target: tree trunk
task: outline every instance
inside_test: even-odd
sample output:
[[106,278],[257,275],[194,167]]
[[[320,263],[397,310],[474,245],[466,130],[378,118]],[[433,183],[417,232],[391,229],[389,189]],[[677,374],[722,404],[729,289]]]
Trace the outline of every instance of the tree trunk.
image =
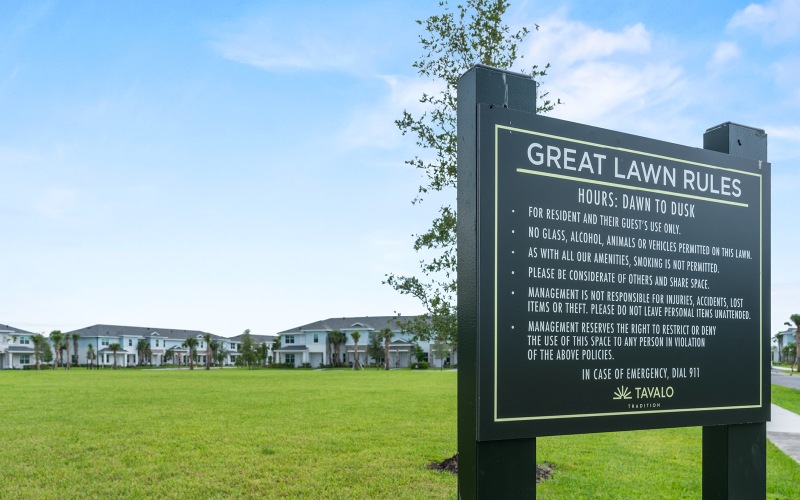
[[[800,359],[800,326],[798,326],[795,334],[796,352],[795,359],[790,370],[790,375],[794,367],[794,366]],[[798,366],[798,371],[800,371],[800,366]]]
[[385,370],[389,370],[390,368],[389,355],[389,348],[390,344],[388,336],[384,341],[385,353]]

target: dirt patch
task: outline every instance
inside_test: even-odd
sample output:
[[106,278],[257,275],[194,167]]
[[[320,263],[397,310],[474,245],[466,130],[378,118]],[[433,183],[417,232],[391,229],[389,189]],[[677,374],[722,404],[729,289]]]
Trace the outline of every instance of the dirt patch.
[[[428,469],[443,472],[448,472],[453,475],[458,475],[458,454],[455,455],[440,462],[431,462],[425,467]],[[555,466],[552,463],[545,462],[536,465],[536,482],[537,484],[551,478]]]
[[426,467],[427,469],[434,470],[441,472],[448,472],[453,475],[457,475],[458,471],[458,456],[457,454],[449,458],[448,458],[441,462],[430,462]]

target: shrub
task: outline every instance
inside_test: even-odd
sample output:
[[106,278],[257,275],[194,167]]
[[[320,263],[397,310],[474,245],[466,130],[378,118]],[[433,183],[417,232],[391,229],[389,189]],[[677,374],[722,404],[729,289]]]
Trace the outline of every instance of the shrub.
[[410,365],[411,370],[425,370],[429,369],[429,363],[424,361],[419,361],[421,362],[415,362]]

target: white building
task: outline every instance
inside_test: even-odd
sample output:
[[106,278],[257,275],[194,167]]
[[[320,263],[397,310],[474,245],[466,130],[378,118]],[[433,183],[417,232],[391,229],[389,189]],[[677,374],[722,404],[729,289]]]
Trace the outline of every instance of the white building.
[[[196,364],[205,365],[208,348],[205,338],[206,333],[201,331],[99,324],[65,333],[71,336],[78,335],[78,353],[72,352],[73,361],[81,365],[88,365],[88,354],[90,344],[95,355],[95,363],[99,366],[113,366],[116,355],[116,367],[124,367],[142,364],[153,366],[185,366],[189,364],[189,348],[184,346],[189,337],[197,339],[196,352]],[[228,365],[233,364],[240,345],[238,341],[211,334],[211,339],[217,341],[221,348],[227,352],[223,364]],[[117,344],[116,354],[112,347]],[[217,363],[212,358],[212,365]]]
[[[393,316],[378,316],[376,317],[347,317],[326,319],[280,332],[280,347],[276,352],[276,362],[287,363],[297,367],[308,366],[315,368],[334,364],[332,350],[328,340],[331,333],[337,330],[345,333],[346,341],[339,348],[340,359],[343,364],[352,366],[355,361],[356,344],[353,338],[353,332],[359,332],[358,353],[361,366],[366,366],[371,363],[383,363],[384,359],[373,359],[368,356],[368,348],[370,341],[370,333],[377,333],[388,327],[392,332],[389,350],[389,363],[391,368],[405,368],[415,361],[414,352],[415,345],[419,345],[423,353],[424,360],[434,367],[447,366],[457,363],[456,351],[450,346],[445,346],[441,349],[435,349],[430,341],[414,341],[414,335],[401,329],[402,321],[412,319]],[[434,356],[437,351],[441,356]]]
[[35,364],[32,336],[36,334],[7,325],[0,325],[0,369],[10,369],[14,368],[19,369],[26,365]]

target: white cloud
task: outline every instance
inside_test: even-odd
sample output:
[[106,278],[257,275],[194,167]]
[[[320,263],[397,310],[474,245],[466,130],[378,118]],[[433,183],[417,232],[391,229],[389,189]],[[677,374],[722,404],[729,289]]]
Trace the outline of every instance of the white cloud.
[[223,57],[241,63],[267,70],[299,70],[322,71],[336,69],[353,69],[359,61],[358,52],[351,47],[344,47],[317,35],[304,36],[290,42],[274,39],[272,31],[268,29],[261,33],[256,30],[230,34],[211,44]]
[[656,122],[663,122],[665,117],[660,115],[658,120],[648,120],[642,117],[654,116],[659,108],[669,102],[669,107],[663,113],[675,114],[685,105],[684,74],[682,67],[671,61],[672,54],[668,51],[660,51],[651,34],[641,22],[616,32],[605,31],[582,23],[565,19],[563,12],[541,22],[540,28],[525,51],[525,60],[551,62],[553,69],[543,82],[545,90],[550,92],[550,98],[562,100],[565,104],[558,106],[552,115],[556,117],[645,135],[657,127]]
[[728,29],[733,30],[741,29],[762,36],[767,42],[778,42],[787,40],[800,36],[800,0],[775,0],[762,4],[752,3],[744,9],[736,12],[729,22]]
[[419,100],[423,93],[432,94],[439,92],[442,88],[442,83],[418,78],[387,75],[378,77],[386,84],[389,91],[382,102],[366,107],[356,108],[349,117],[346,125],[337,135],[337,144],[341,150],[350,150],[365,147],[380,148],[384,149],[396,147],[402,142],[402,136],[394,121],[400,119],[404,110],[408,111],[418,118],[425,110],[425,106]]
[[734,42],[721,42],[717,45],[709,65],[715,68],[719,68],[732,61],[740,57],[740,51],[738,45]]
[[594,28],[580,22],[567,20],[557,17],[542,21],[539,31],[533,36],[533,43],[530,50],[538,60],[548,61],[558,67],[569,66],[582,62],[592,61],[621,53],[641,54],[648,53],[651,48],[651,35],[640,22],[636,24],[625,28],[619,33],[613,33]]

